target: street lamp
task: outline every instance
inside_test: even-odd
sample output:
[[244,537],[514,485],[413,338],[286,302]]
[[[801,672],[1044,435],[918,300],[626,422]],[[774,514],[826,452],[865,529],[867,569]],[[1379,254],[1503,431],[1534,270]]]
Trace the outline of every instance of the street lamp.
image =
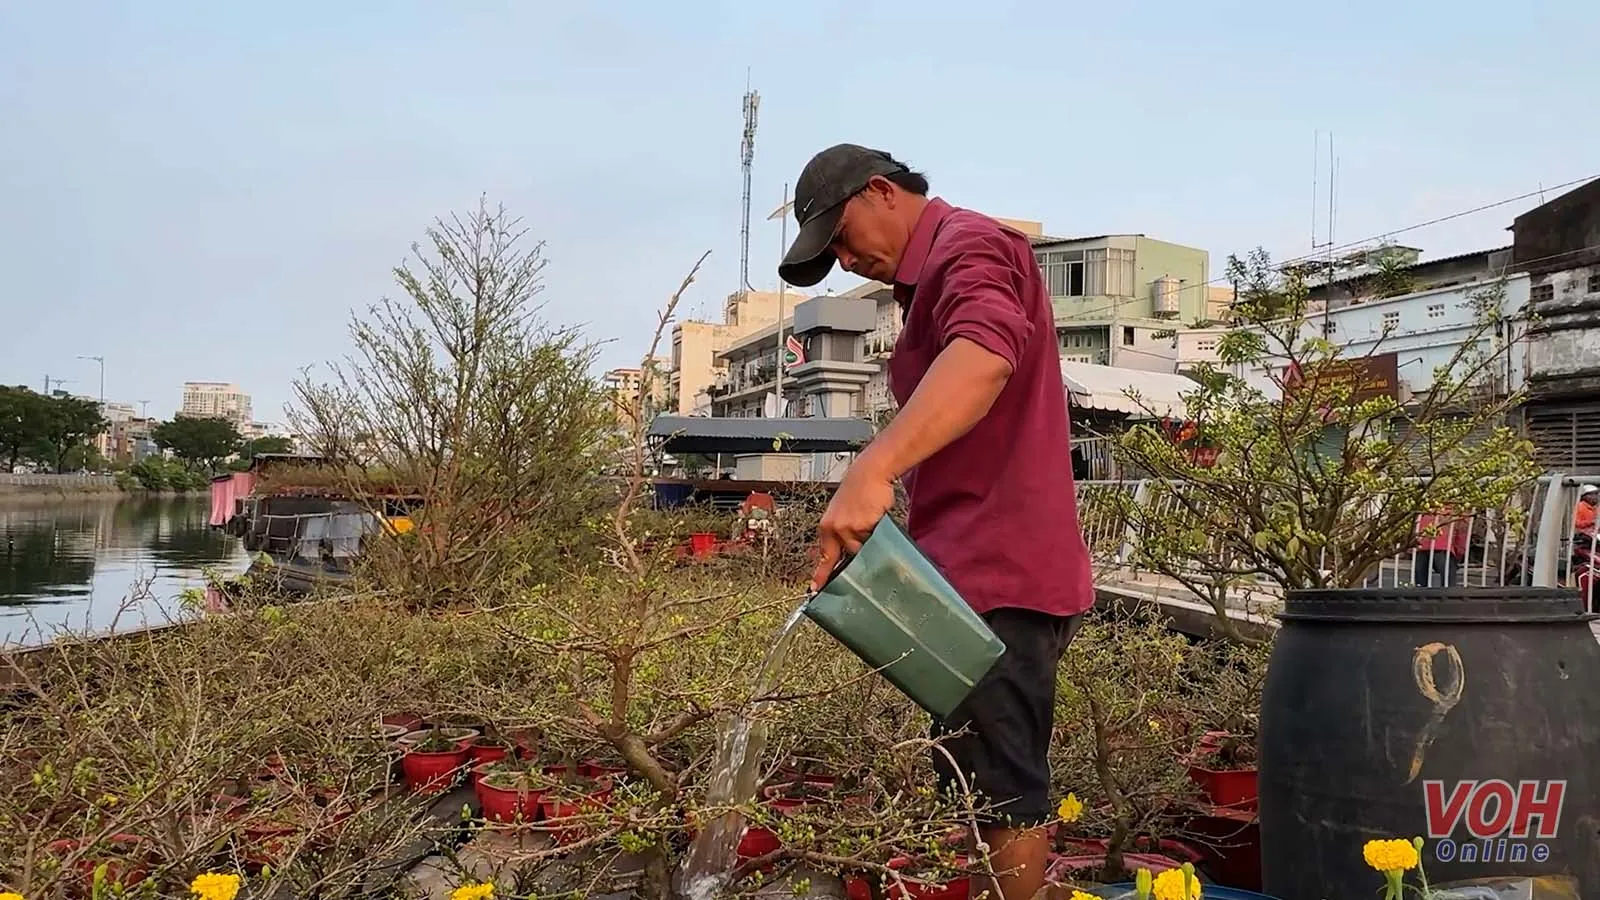
[[100,381],[99,402],[103,405],[105,401],[104,390],[104,356],[99,356],[80,355],[76,358],[83,360],[96,361],[99,366]]
[[[785,295],[785,284],[781,275],[778,281],[778,309],[777,348],[776,355],[777,369],[775,391],[778,402],[778,417],[785,417],[787,410],[783,382],[785,367],[784,307]],[[783,202],[768,218],[768,222],[774,219],[780,220],[780,242],[779,255],[780,263],[787,250],[787,216],[794,203],[789,199],[788,184],[784,183]]]

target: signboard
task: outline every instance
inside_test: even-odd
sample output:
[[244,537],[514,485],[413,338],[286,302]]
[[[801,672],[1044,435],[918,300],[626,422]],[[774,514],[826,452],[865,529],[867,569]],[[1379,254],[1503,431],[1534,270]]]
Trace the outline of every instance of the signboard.
[[1397,352],[1366,357],[1330,360],[1319,363],[1312,371],[1304,372],[1292,365],[1285,375],[1284,384],[1286,394],[1293,396],[1302,385],[1313,384],[1319,389],[1332,389],[1339,386],[1348,386],[1350,404],[1358,404],[1377,397],[1388,397],[1398,402],[1400,398]]
[[803,344],[792,334],[788,334],[783,351],[783,365],[786,369],[803,363],[805,360]]

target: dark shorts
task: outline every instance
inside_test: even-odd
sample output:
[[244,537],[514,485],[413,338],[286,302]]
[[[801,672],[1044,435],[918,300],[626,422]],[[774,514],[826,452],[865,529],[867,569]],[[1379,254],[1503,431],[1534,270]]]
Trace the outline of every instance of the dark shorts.
[[[1053,817],[1047,755],[1053,729],[1057,670],[1061,656],[1082,622],[1082,615],[1061,617],[1030,610],[1002,608],[982,616],[1008,648],[997,663],[947,719],[933,721],[932,737],[951,735],[941,742],[988,814],[978,817],[983,824],[1022,827],[1041,825]],[[932,757],[942,790],[960,792],[961,786],[945,753],[935,747]]]

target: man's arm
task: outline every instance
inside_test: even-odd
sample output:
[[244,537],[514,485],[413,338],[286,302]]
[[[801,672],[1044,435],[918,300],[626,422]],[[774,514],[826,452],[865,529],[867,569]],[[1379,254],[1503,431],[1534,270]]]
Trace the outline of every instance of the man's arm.
[[965,338],[957,338],[938,355],[906,405],[854,462],[877,477],[892,481],[970,431],[988,412],[1012,375],[1012,366],[1006,359]]

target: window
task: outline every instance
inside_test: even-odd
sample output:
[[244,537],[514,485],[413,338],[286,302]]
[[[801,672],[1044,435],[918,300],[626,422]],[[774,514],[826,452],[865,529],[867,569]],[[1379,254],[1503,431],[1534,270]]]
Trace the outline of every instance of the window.
[[1105,295],[1116,297],[1134,297],[1135,252],[1131,250],[1111,249],[1106,273]]
[[1052,251],[1040,253],[1038,258],[1050,297],[1112,296],[1134,297],[1135,253],[1131,250],[1105,249]]
[[1441,303],[1428,304],[1427,310],[1428,318],[1433,319],[1442,318],[1445,314],[1445,305]]
[[1587,288],[1587,293],[1600,293],[1600,274],[1591,274],[1588,279]]
[[1125,346],[1132,346],[1135,342],[1135,328],[1125,325],[1122,329],[1122,344]]
[[1382,314],[1381,326],[1384,331],[1389,331],[1399,327],[1399,311],[1389,311]]
[[1337,322],[1329,318],[1325,318],[1323,322],[1322,329],[1324,337],[1330,337],[1337,329]]
[[1553,301],[1554,290],[1553,285],[1546,283],[1532,286],[1530,290],[1530,300],[1535,303]]

